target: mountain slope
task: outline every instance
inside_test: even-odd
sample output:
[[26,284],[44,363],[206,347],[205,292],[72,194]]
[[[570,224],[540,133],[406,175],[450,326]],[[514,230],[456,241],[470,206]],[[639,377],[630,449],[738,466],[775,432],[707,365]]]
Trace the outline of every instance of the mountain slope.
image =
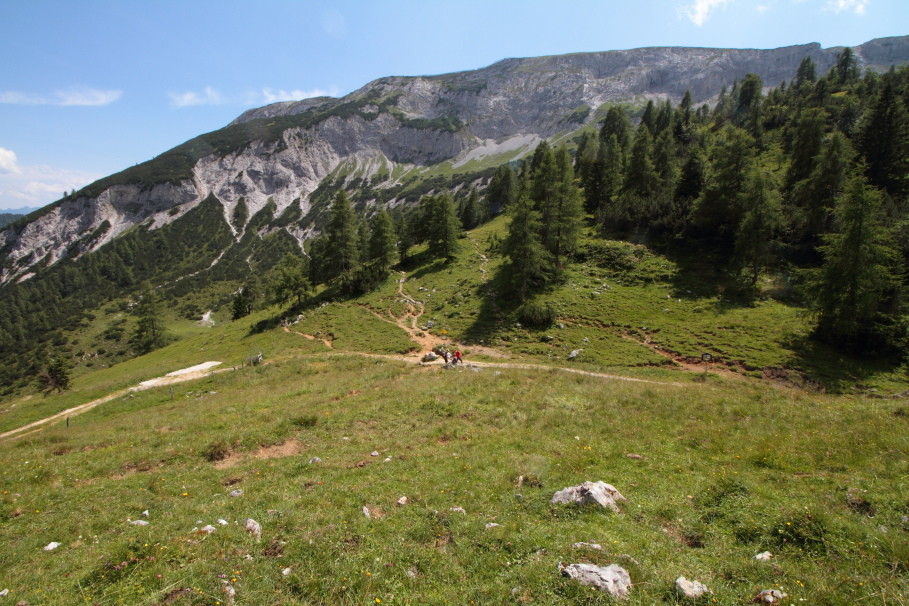
[[[360,199],[368,204],[379,200],[393,207],[410,199],[403,193],[430,168],[445,163],[449,172],[462,173],[459,183],[475,181],[468,173],[485,159],[500,163],[527,153],[542,138],[573,131],[600,118],[596,110],[604,104],[668,98],[676,101],[689,89],[695,103],[705,102],[748,72],[757,74],[770,86],[792,78],[800,61],[810,56],[822,74],[832,65],[841,48],[822,49],[817,43],[770,50],[652,48],[524,59],[507,59],[480,70],[435,76],[381,78],[341,99],[324,98],[276,104],[246,112],[226,128],[196,138],[145,163],[99,181],[0,232],[0,283],[23,279],[36,263],[51,264],[79,249],[80,254],[97,249],[139,224],[155,229],[174,220],[212,194],[222,204],[225,221],[239,240],[245,227],[230,222],[241,197],[251,216],[273,200],[278,215],[297,203],[301,220],[281,227],[300,242],[319,227],[311,214],[314,192],[329,178],[346,186],[356,179],[367,187]],[[909,60],[909,37],[876,40],[854,48],[860,66],[876,70]]]

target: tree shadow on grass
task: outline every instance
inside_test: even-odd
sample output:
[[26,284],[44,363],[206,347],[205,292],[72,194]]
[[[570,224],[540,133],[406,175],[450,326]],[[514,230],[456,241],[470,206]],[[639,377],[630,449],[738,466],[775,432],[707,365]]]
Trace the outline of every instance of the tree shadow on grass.
[[874,380],[879,375],[897,373],[904,363],[903,355],[896,353],[888,355],[872,352],[859,354],[841,351],[810,336],[794,335],[781,344],[795,353],[790,366],[799,372],[807,385],[832,393],[841,393],[857,389],[861,390],[868,387],[867,383]]

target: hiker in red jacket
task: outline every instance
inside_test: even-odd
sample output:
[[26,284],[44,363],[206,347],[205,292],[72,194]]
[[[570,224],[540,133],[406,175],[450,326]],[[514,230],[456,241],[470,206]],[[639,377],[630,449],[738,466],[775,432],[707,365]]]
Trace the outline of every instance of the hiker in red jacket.
[[454,364],[462,364],[462,355],[460,351],[456,350],[454,353]]

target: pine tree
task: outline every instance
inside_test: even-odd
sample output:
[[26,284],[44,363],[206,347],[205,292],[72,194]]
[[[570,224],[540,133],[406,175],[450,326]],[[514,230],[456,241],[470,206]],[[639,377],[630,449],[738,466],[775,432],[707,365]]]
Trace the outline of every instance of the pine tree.
[[539,213],[535,209],[529,197],[524,192],[508,211],[511,217],[508,229],[508,234],[502,245],[502,251],[509,259],[507,272],[514,294],[522,303],[533,288],[543,285],[548,280],[551,261],[539,237],[541,226]]
[[611,106],[607,111],[606,117],[604,118],[600,132],[600,138],[602,142],[607,141],[611,135],[615,136],[619,145],[623,152],[628,149],[631,143],[632,135],[632,128],[630,120],[626,111],[619,106]]
[[543,245],[552,256],[557,272],[561,271],[563,258],[575,251],[583,212],[582,203],[582,194],[575,182],[571,158],[566,148],[562,145],[554,154],[556,181],[552,189],[550,198],[538,201],[543,223],[541,234]]
[[166,330],[160,313],[160,302],[156,293],[153,289],[147,288],[135,307],[134,313],[137,317],[137,323],[132,342],[138,352],[144,354],[160,348],[167,344],[171,339]]
[[430,251],[433,255],[450,260],[454,258],[459,248],[457,240],[461,233],[460,222],[457,218],[451,198],[446,193],[430,199],[429,206],[429,224],[427,230]]
[[735,251],[739,265],[747,271],[750,284],[755,285],[761,270],[770,266],[774,258],[775,240],[783,225],[781,198],[770,177],[758,168],[752,167],[747,175],[739,203],[743,211],[742,219],[738,226],[735,242]]
[[509,207],[511,203],[515,200],[518,194],[518,186],[516,177],[514,172],[508,164],[503,164],[497,168],[486,190],[487,202],[487,206],[491,214],[497,214],[502,212]]
[[385,209],[381,209],[373,216],[371,224],[369,246],[369,261],[377,261],[385,269],[390,268],[394,262],[397,246],[397,237],[392,220]]
[[484,219],[479,200],[479,195],[474,187],[472,187],[467,199],[464,203],[463,209],[461,215],[461,222],[463,229],[468,230],[472,229],[478,226]]
[[828,116],[827,112],[819,108],[810,108],[801,112],[796,119],[793,127],[791,149],[791,163],[786,174],[785,185],[786,191],[791,191],[795,184],[809,177],[815,166],[817,157],[820,152],[824,136],[825,127]]
[[893,74],[888,74],[884,79],[883,85],[861,125],[858,140],[858,146],[866,161],[866,174],[871,184],[887,191],[893,197],[903,197],[909,190],[909,114],[902,97],[895,87]]
[[326,280],[332,279],[340,275],[354,270],[359,264],[359,253],[358,246],[359,236],[356,218],[347,195],[343,190],[339,190],[330,210],[328,222],[325,233],[326,237],[325,247],[328,256],[326,260]]
[[699,234],[710,239],[725,247],[732,245],[742,214],[739,194],[743,191],[744,179],[753,161],[754,153],[754,140],[746,131],[727,124],[721,130],[718,137],[709,148],[704,190],[694,204],[692,211],[691,222]]
[[311,284],[308,278],[308,273],[305,261],[296,255],[290,254],[284,257],[272,270],[269,275],[268,288],[269,300],[272,304],[283,305],[292,302],[297,306],[301,305],[311,289]]
[[797,70],[796,77],[794,83],[795,88],[801,88],[807,85],[813,84],[817,79],[815,62],[809,57],[805,57],[801,62]]
[[824,236],[820,249],[824,259],[822,267],[811,273],[809,292],[818,321],[816,331],[818,336],[835,345],[851,349],[895,345],[904,335],[896,320],[900,310],[896,308],[899,283],[897,271],[898,258],[891,235],[885,228],[882,221],[882,196],[880,191],[868,186],[863,176],[853,176],[847,183],[843,195],[838,198],[835,210],[836,230]]
[[797,216],[794,226],[794,238],[813,247],[819,244],[821,235],[832,230],[833,212],[836,198],[842,193],[846,183],[853,153],[846,137],[838,131],[834,131],[821,147],[821,151],[814,159],[809,176],[794,185],[790,198]]
[[66,362],[61,356],[57,355],[49,361],[46,367],[39,377],[40,381],[46,392],[56,391],[60,393],[70,388],[70,369]]
[[610,135],[601,147],[601,151],[597,166],[597,179],[594,184],[596,200],[595,214],[598,223],[607,228],[617,220],[617,203],[624,177],[625,169],[624,153],[615,135]]

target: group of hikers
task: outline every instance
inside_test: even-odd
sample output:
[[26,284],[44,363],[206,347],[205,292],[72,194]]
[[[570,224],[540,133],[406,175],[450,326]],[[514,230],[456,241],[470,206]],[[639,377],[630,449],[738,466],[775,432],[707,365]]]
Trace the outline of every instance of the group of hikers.
[[445,347],[437,347],[437,352],[443,359],[446,366],[455,366],[453,365],[463,364],[462,355],[459,349],[451,352]]

